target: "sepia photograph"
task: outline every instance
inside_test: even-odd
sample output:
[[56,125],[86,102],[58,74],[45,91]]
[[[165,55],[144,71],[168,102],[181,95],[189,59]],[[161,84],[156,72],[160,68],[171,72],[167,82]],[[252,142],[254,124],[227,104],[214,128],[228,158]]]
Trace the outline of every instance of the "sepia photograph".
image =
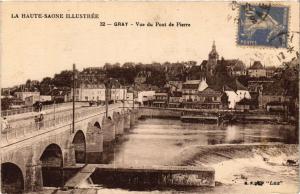
[[295,0],[275,1],[200,1],[0,1],[0,86],[1,90],[0,173],[0,194],[158,194],[184,193],[193,194],[299,194],[299,84],[300,2]]

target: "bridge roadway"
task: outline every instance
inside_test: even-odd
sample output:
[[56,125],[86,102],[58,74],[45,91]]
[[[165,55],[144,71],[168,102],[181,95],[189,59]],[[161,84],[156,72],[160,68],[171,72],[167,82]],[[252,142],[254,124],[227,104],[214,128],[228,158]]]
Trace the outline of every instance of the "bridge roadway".
[[[19,121],[25,120],[33,117],[38,113],[32,109],[32,110],[27,112],[21,113],[23,112],[19,113],[18,112],[16,109],[15,112],[17,113],[6,116],[2,116],[2,117],[6,117],[9,122],[12,123]],[[68,102],[69,103],[64,103],[52,105],[48,105],[45,107],[43,107],[43,112],[48,113],[58,112],[72,109],[72,103]],[[85,102],[76,102],[75,105],[76,109],[89,106],[89,103]]]
[[72,125],[72,109],[64,109],[58,110],[55,114],[47,110],[44,120],[35,124],[33,117],[24,117],[24,120],[11,120],[11,128],[1,133],[1,154],[2,176],[2,192],[7,193],[19,193],[25,191],[37,191],[41,190],[43,186],[53,186],[57,187],[62,186],[69,175],[64,169],[69,168],[76,168],[76,164],[81,163],[87,163],[91,164],[100,163],[104,146],[113,142],[115,138],[123,133],[124,129],[128,129],[134,124],[138,117],[138,109],[130,110],[130,105],[128,104],[117,103],[109,106],[108,118],[105,115],[105,106],[80,107],[76,109],[74,132]]

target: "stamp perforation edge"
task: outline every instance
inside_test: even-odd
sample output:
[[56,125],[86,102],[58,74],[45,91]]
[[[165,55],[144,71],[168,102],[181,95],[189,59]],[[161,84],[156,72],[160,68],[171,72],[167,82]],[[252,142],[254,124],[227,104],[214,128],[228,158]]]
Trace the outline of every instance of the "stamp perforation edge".
[[[287,19],[287,38],[290,36],[290,32],[291,28],[290,24],[291,20],[291,7],[289,4],[285,4],[284,2],[273,1],[259,2],[244,2],[239,1],[238,4],[238,8],[234,10],[235,13],[237,18],[240,19],[239,16],[240,10],[242,5],[246,5],[247,3],[251,5],[257,6],[268,3],[269,6],[269,4],[273,7],[286,7],[288,8]],[[235,38],[236,45],[238,48],[242,48],[244,49],[249,48],[253,49],[254,48],[261,50],[284,50],[288,48],[289,46],[289,41],[287,40],[286,47],[277,47],[269,45],[243,45],[238,43],[239,41],[239,26],[240,28],[239,21],[238,21],[235,26],[236,36],[236,40]],[[291,2],[294,3],[298,3],[296,2]]]

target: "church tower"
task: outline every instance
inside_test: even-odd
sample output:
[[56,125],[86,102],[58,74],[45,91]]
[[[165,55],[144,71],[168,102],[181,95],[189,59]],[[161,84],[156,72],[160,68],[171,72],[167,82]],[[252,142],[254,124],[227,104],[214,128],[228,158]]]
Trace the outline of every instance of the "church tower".
[[218,58],[219,60],[219,56],[216,50],[216,48],[215,41],[213,41],[212,49],[210,53],[209,54],[207,64],[207,70],[212,74],[217,64]]

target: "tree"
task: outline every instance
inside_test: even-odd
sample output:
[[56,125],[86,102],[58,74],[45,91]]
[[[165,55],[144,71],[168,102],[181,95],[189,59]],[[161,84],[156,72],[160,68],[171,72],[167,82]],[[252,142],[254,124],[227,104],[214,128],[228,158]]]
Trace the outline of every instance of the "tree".
[[53,86],[53,82],[52,78],[48,77],[45,77],[40,83],[40,91],[41,95],[46,95],[50,93],[52,88],[51,87]]
[[28,79],[25,84],[26,86],[26,88],[30,88],[31,86],[31,81],[32,80]]
[[53,80],[53,84],[57,87],[70,87],[72,83],[73,72],[68,70],[65,70],[58,74],[55,74]]
[[166,82],[166,75],[163,71],[153,70],[151,72],[151,76],[148,77],[146,81],[147,84],[155,85],[159,87],[164,87],[164,86]]

